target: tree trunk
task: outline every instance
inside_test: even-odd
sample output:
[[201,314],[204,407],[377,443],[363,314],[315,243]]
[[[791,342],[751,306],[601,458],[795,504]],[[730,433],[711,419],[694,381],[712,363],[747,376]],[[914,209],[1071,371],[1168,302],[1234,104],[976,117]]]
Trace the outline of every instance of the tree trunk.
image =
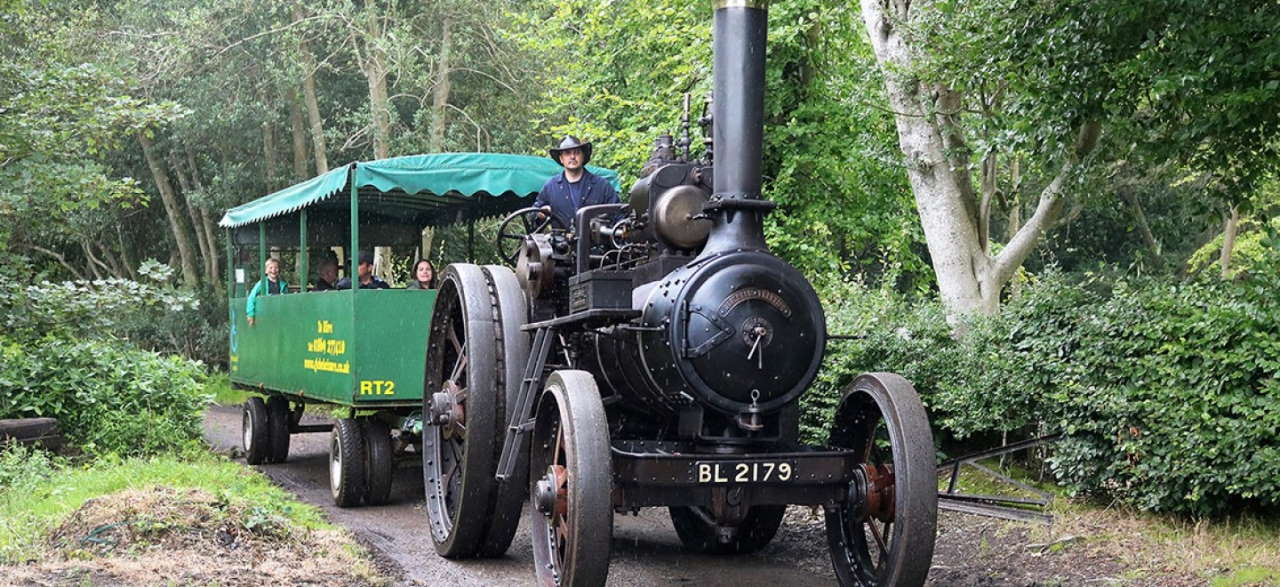
[[99,272],[98,267],[101,266],[104,270],[109,271],[107,267],[99,261],[95,257],[90,249],[87,241],[81,239],[80,245],[88,266],[95,279],[99,280],[103,279],[103,274]]
[[984,157],[982,163],[981,198],[978,213],[979,240],[984,254],[989,254],[990,237],[990,215],[993,201],[997,191],[997,158],[995,150],[990,150]]
[[[221,273],[221,259],[222,251],[218,237],[219,232],[216,227],[211,215],[202,208],[196,208],[200,223],[197,227],[198,231],[203,230],[206,240],[209,245],[211,254],[209,259],[211,268],[210,279],[216,293],[220,296],[224,293],[223,280]],[[197,191],[203,192],[204,188],[193,150],[188,145],[185,149],[187,163],[192,183]]]
[[1154,236],[1141,205],[1134,190],[1125,188],[1121,188],[1121,195],[1129,205],[1134,217],[1135,222],[1150,254],[1150,257],[1153,262],[1158,262],[1161,254],[1161,246]]
[[[322,174],[329,171],[323,128],[323,122],[319,110],[315,84],[315,74],[318,68],[306,42],[300,40],[299,51],[304,68],[303,93],[309,119],[317,174]],[[302,20],[304,15],[300,4],[294,4],[294,20]]]
[[1223,233],[1223,243],[1220,256],[1221,276],[1224,279],[1231,279],[1231,274],[1230,265],[1238,229],[1239,215],[1237,206],[1231,206],[1230,213],[1225,222]]
[[428,148],[431,152],[442,152],[444,148],[444,139],[446,127],[448,102],[451,89],[450,80],[451,24],[451,19],[446,17],[442,22],[441,48],[437,65],[438,79],[433,91],[432,122]]
[[198,272],[190,238],[182,221],[181,206],[174,192],[163,164],[154,152],[153,143],[144,132],[139,132],[138,139],[164,205],[172,233],[175,239],[181,261],[184,283],[191,288],[199,284]]
[[295,88],[291,96],[290,103],[290,120],[293,148],[293,178],[295,182],[304,180],[309,178],[307,167],[306,134],[303,119],[302,107]]
[[276,149],[274,128],[267,120],[261,124],[263,137],[264,162],[265,168],[263,176],[264,182],[268,192],[273,192],[276,188],[275,180],[277,169]]
[[910,0],[862,0],[863,15],[877,61],[884,75],[887,98],[894,112],[900,147],[905,156],[908,175],[944,303],[952,320],[963,314],[990,314],[998,311],[1001,290],[1061,212],[1063,205],[1063,185],[1081,157],[1096,147],[1099,125],[1089,122],[1081,127],[1072,152],[1063,153],[1061,169],[1041,194],[1036,210],[997,256],[991,257],[984,250],[969,165],[970,154],[956,117],[964,103],[951,88],[927,84],[904,73],[913,71],[912,55],[918,51],[897,28],[897,23],[910,24]]
[[129,250],[128,245],[123,236],[123,232],[120,223],[116,223],[116,228],[121,254],[121,260],[131,280],[137,281],[139,277],[136,271],[136,265],[133,261]]
[[381,18],[371,11],[363,39],[351,39],[355,47],[365,46],[365,54],[358,57],[367,82],[372,123],[372,140],[375,158],[384,159],[390,156],[389,142],[390,138],[390,110],[387,89],[387,69],[385,56],[378,44],[382,36]]
[[176,151],[170,151],[168,161],[176,176],[185,201],[187,211],[193,227],[202,263],[203,274],[216,278],[212,263],[212,255],[217,254],[210,247],[203,230],[198,207],[192,203],[187,195],[193,193],[194,189],[186,174],[183,170],[181,161],[177,155]]

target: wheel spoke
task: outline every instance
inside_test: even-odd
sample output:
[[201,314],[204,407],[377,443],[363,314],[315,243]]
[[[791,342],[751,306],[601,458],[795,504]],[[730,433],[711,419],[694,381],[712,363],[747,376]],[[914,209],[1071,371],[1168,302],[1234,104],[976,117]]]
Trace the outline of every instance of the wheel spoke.
[[467,365],[467,356],[464,354],[460,354],[457,359],[454,365],[448,380],[456,383],[462,377]]
[[882,558],[886,551],[885,543],[874,521],[868,520],[866,525],[869,527],[881,554]]

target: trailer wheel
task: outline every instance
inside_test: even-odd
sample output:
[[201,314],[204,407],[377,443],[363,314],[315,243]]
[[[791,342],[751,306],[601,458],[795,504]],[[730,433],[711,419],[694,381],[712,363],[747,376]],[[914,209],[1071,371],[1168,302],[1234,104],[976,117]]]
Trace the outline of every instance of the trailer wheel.
[[914,388],[906,379],[892,373],[872,373],[859,376],[846,391],[836,414],[831,436],[832,446],[859,451],[862,467],[848,489],[848,497],[841,505],[826,511],[826,529],[834,568],[840,585],[923,585],[930,567],[936,536],[937,500],[936,460],[930,427],[924,409]]
[[530,455],[530,474],[531,488],[530,529],[534,550],[536,585],[604,586],[608,574],[613,525],[611,460],[608,424],[598,389],[591,375],[585,371],[564,370],[551,373],[538,405]]
[[495,324],[499,310],[493,300],[489,285],[479,265],[453,264],[446,268],[438,293],[427,352],[427,380],[423,396],[424,429],[422,453],[426,509],[433,542],[438,553],[447,558],[464,558],[478,555],[488,530],[492,513],[497,458],[502,446],[502,424],[499,420],[504,394],[497,384],[496,339]]
[[247,399],[243,407],[242,418],[242,442],[246,457],[246,462],[251,465],[258,465],[265,462],[270,453],[269,446],[269,439],[268,410],[261,397],[254,396]]
[[284,463],[287,459],[290,442],[290,413],[287,400],[283,396],[273,395],[266,400],[267,415],[267,427],[270,452],[267,461],[273,463]]
[[727,541],[721,541],[717,522],[705,507],[670,507],[669,511],[676,532],[686,549],[694,553],[720,555],[752,553],[764,547],[774,538],[782,522],[785,506],[766,505],[751,507],[746,515],[738,525],[732,538]]
[[365,475],[367,482],[366,502],[370,505],[385,505],[389,500],[394,470],[394,464],[390,430],[384,422],[371,417],[363,419],[363,429],[365,444]]
[[359,505],[364,498],[366,491],[365,468],[365,439],[362,427],[357,420],[344,418],[337,420],[331,434],[331,443],[329,457],[331,491],[335,504],[340,507],[351,507]]

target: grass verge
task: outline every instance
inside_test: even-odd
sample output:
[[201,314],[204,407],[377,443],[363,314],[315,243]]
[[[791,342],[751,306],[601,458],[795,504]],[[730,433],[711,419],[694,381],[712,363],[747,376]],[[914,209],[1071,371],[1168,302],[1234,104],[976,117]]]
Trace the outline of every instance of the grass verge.
[[210,455],[191,458],[161,457],[110,462],[104,460],[82,468],[58,468],[0,491],[0,563],[11,564],[40,559],[45,553],[44,536],[88,500],[127,489],[140,489],[161,486],[177,489],[201,489],[233,504],[241,504],[264,516],[277,516],[296,526],[309,529],[334,529],[323,518],[317,508],[298,502],[257,472],[221,458]]
[[212,394],[214,403],[220,405],[239,405],[244,403],[251,394],[243,390],[232,388],[227,374],[223,373],[210,376],[206,385],[206,393]]
[[[1087,561],[1109,560],[1118,562],[1125,570],[1117,579],[1126,584],[1210,585],[1216,587],[1280,585],[1280,515],[1247,514],[1212,520],[1143,513],[1124,507],[1105,507],[1094,502],[1067,498],[1059,487],[1039,481],[1033,471],[1014,464],[1003,468],[1003,473],[1057,496],[1049,508],[1056,521],[1050,526],[1007,523],[1007,528],[1028,527],[1027,543],[1044,547],[1037,556],[1050,557],[1060,555]],[[1027,497],[1031,495],[970,467],[962,467],[957,488],[968,493]],[[983,464],[999,470],[997,459],[990,459]],[[948,477],[941,475],[938,488],[945,490]]]

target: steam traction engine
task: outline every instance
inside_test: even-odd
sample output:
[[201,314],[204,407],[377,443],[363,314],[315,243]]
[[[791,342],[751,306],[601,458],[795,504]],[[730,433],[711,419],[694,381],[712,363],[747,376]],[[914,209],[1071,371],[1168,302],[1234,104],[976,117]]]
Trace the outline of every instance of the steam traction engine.
[[859,376],[842,395],[827,447],[804,446],[798,443],[798,400],[817,375],[826,342],[824,313],[814,290],[797,270],[767,251],[761,219],[774,206],[760,197],[766,11],[763,0],[716,0],[714,32],[714,84],[711,126],[715,161],[688,161],[688,139],[661,138],[627,202],[579,209],[572,226],[561,226],[537,209],[521,210],[503,221],[498,247],[517,267],[452,265],[444,273],[434,322],[428,359],[423,456],[428,516],[437,550],[446,557],[497,556],[505,552],[514,536],[523,499],[528,496],[538,584],[602,585],[607,577],[613,514],[664,505],[684,546],[702,553],[746,553],[764,547],[777,532],[787,503],[823,506],[833,563],[841,585],[921,585],[927,574],[934,544],[937,506],[934,449],[926,415],[912,386],[896,374],[876,373]]

